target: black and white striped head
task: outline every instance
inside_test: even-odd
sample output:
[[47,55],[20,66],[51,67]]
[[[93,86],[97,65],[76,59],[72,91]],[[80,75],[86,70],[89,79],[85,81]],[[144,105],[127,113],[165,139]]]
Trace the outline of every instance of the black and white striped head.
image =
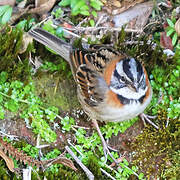
[[124,103],[122,104],[126,104],[130,103],[130,100],[135,100],[135,101],[139,100],[141,102],[145,96],[146,93],[148,88],[146,82],[146,75],[142,66],[140,62],[139,62],[133,58],[126,58],[122,60],[118,62],[117,61],[116,67],[112,75],[110,84],[110,88],[113,92],[117,94],[118,98],[122,101],[124,100]]

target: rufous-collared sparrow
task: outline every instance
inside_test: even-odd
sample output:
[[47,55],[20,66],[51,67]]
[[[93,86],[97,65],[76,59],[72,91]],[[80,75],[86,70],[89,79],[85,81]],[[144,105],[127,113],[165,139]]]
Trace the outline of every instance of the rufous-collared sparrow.
[[52,49],[69,62],[77,87],[77,91],[78,97],[83,109],[93,121],[102,140],[103,146],[107,153],[109,153],[107,146],[101,133],[96,120],[108,122],[118,122],[131,119],[143,112],[150,102],[152,97],[152,90],[148,78],[147,72],[140,62],[133,58],[122,54],[113,48],[105,45],[90,45],[88,49],[78,49],[74,48],[69,44],[40,28],[35,28],[28,33],[36,40]]

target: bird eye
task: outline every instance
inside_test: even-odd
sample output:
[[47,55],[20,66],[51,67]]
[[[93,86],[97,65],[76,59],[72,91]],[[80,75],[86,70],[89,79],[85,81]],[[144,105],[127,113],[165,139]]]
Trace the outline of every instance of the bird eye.
[[120,80],[121,82],[125,82],[125,77],[124,76],[120,76]]

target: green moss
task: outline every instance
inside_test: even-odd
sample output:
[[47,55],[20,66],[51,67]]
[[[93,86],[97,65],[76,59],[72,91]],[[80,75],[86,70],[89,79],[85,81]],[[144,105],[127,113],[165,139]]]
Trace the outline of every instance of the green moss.
[[90,170],[94,175],[97,179],[103,179],[103,176],[100,169],[100,165],[98,163],[99,160],[97,159],[98,158],[92,155],[90,155],[87,162],[87,165]]
[[134,143],[132,143],[133,151],[135,151],[134,162],[144,173],[149,178],[161,177],[171,179],[175,179],[179,177],[179,166],[177,165],[179,162],[179,158],[175,158],[179,154],[180,144],[179,146],[180,136],[180,105],[179,92],[180,83],[179,79],[180,67],[180,61],[176,55],[171,61],[161,66],[155,65],[152,71],[152,75],[150,75],[151,83],[154,92],[149,111],[152,114],[157,115],[157,118],[154,120],[156,124],[158,124],[159,128],[158,130],[154,129],[151,125],[144,129],[143,133],[139,135]]
[[0,179],[5,180],[10,180],[10,177],[9,172],[10,172],[6,166],[6,164],[4,160],[2,159],[0,159]]
[[166,168],[165,170],[162,174],[162,178],[164,178],[174,180],[178,179],[180,176],[180,151],[178,151],[173,154],[172,155],[169,160],[169,162],[168,160],[166,164]]
[[75,171],[71,169],[64,166],[60,166],[59,168],[58,166],[57,172],[53,173],[52,172],[47,170],[44,174],[44,176],[46,176],[48,180],[55,180],[53,179],[62,180],[83,180],[87,179],[87,176],[83,173],[85,172],[79,171]]
[[157,117],[160,118],[162,123],[162,127],[158,130],[153,129],[149,127],[145,128],[143,133],[137,137],[135,142],[133,143],[133,147],[135,151],[134,162],[149,178],[155,177],[157,174],[161,175],[164,170],[168,167],[168,162],[171,162],[172,157],[171,157],[173,153],[174,153],[180,148],[179,145],[178,134],[180,134],[180,132],[177,126],[178,126],[178,119],[171,120],[169,123],[168,127],[165,127],[166,118],[167,114],[165,112],[164,117],[163,119],[162,115],[163,115],[161,111],[161,115]]
[[34,80],[36,87],[36,94],[41,97],[46,104],[55,106],[59,108],[64,111],[68,111],[71,109],[75,109],[79,107],[80,107],[79,100],[78,102],[77,95],[76,86],[74,81],[72,80],[67,79],[62,81],[62,77],[61,77],[57,74],[53,74],[41,73],[41,75],[38,75]]
[[[21,52],[22,45],[23,31],[14,28],[12,29],[8,28],[10,27],[5,27],[3,32],[0,35],[0,61],[1,65],[0,68],[0,72],[4,71],[8,72],[8,78],[14,80],[22,80],[24,81],[29,79],[30,72],[30,68],[28,64],[29,63],[28,59],[29,53],[25,53],[22,55],[19,54],[20,50]],[[28,51],[33,50],[29,46]]]

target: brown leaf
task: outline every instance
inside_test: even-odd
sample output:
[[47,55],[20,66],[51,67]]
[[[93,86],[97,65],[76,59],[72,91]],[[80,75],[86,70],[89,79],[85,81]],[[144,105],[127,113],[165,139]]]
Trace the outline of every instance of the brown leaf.
[[176,21],[175,25],[175,29],[179,37],[180,35],[180,18]]
[[144,0],[139,0],[129,1],[123,0],[125,1],[122,1],[120,8],[116,9],[112,11],[112,14],[115,15],[119,14],[129,9],[130,8],[131,8],[140,3],[144,2]]
[[59,163],[64,165],[74,170],[75,171],[77,171],[77,169],[74,165],[73,162],[65,157],[61,156],[60,156],[55,159],[47,161],[46,166],[47,167],[52,166],[50,165]]
[[142,30],[145,25],[146,25],[148,18],[152,11],[153,7],[153,2],[149,1],[148,2],[136,4],[136,5],[130,8],[123,12],[118,12],[113,18],[114,26],[119,28],[126,24],[126,28],[129,28],[135,30]]
[[40,5],[39,6],[30,10],[29,9],[29,13],[36,13],[40,15],[46,14],[49,10],[50,12],[50,10],[54,5],[56,1],[57,0],[42,0],[44,1],[36,2],[36,5]]
[[31,44],[33,41],[32,37],[29,36],[28,33],[24,33],[23,35],[22,44],[20,49],[19,54],[21,54],[25,52],[30,42]]
[[16,2],[16,0],[9,0],[3,1],[5,0],[0,0],[0,6],[6,5],[10,5],[10,6],[14,7],[14,6]]
[[3,150],[0,149],[0,155],[5,161],[7,166],[11,172],[14,172],[14,164],[13,160],[6,155],[3,151]]
[[173,50],[173,47],[171,38],[168,36],[167,36],[166,32],[161,32],[160,35],[160,45],[165,48],[168,49]]

